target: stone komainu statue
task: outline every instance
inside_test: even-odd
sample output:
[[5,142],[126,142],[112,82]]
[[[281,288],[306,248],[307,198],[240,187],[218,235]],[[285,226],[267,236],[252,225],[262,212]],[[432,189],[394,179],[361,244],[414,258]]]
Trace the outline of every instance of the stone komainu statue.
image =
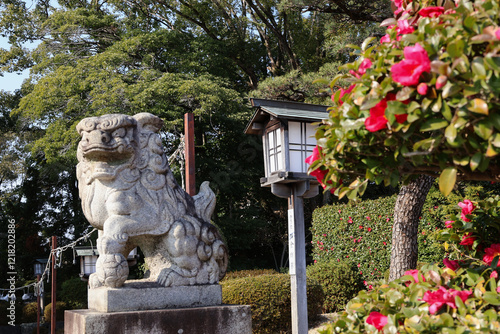
[[227,249],[217,229],[209,222],[215,207],[215,196],[207,182],[202,183],[199,195],[191,197],[177,184],[170,170],[158,132],[164,123],[161,119],[149,113],[142,113],[132,116],[114,114],[83,119],[76,127],[82,138],[78,146],[78,157],[77,174],[83,211],[90,224],[99,229],[98,250],[100,255],[96,265],[97,271],[89,278],[90,288],[104,287],[121,287],[128,276],[127,254],[138,245],[145,255],[145,260],[150,272],[147,281],[155,281],[164,286],[175,286],[205,284],[215,284],[225,275],[228,260]]

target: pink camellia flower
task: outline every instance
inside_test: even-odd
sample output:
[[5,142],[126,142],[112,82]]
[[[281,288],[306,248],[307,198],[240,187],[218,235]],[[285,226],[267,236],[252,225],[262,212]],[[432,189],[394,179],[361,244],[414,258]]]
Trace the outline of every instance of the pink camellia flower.
[[418,84],[417,88],[417,92],[421,95],[426,95],[428,91],[428,85],[425,83],[421,83],[419,84]]
[[461,217],[461,219],[465,222],[470,222],[470,219],[467,218],[466,215],[471,214],[475,208],[474,204],[469,200],[467,199],[462,202],[460,202],[459,201],[458,206],[462,208]]
[[[388,93],[386,97],[370,109],[370,115],[365,121],[365,126],[368,131],[375,132],[387,128],[387,124],[388,120],[385,116],[385,111],[387,107],[387,102],[392,101],[396,99],[396,95],[392,93]],[[395,115],[397,122],[401,124],[407,120],[408,114],[402,114],[400,115]],[[410,101],[404,101],[403,103],[407,104]]]
[[427,52],[418,42],[412,47],[404,47],[404,58],[401,62],[394,64],[391,68],[391,76],[394,81],[406,86],[413,86],[418,84],[421,74],[425,72],[430,72],[431,69],[430,62]]
[[499,41],[500,39],[500,28],[498,30],[497,28],[495,32],[495,36]]
[[[347,94],[350,94],[355,87],[354,83],[353,85],[349,86],[350,87],[346,89],[340,88],[339,103],[339,105],[341,105],[345,102],[341,99]],[[334,96],[336,95],[332,95],[332,101],[334,101]]]
[[445,227],[448,228],[453,228],[453,225],[454,221],[446,221],[445,223]]
[[[318,168],[311,172],[310,171],[310,175],[314,176],[316,178],[323,188],[326,188],[326,184],[323,181],[328,172],[327,170],[323,170],[320,168]],[[305,162],[310,165],[315,161],[319,159],[320,159],[320,148],[317,146],[313,148],[313,150],[312,155],[306,158]],[[335,193],[335,189],[330,189],[331,193]],[[328,181],[329,184],[332,181]]]
[[429,304],[429,314],[435,314],[442,306],[447,305],[455,309],[457,308],[455,302],[455,297],[458,296],[464,303],[472,293],[471,291],[459,291],[452,289],[447,290],[445,287],[441,286],[440,285],[439,290],[435,291],[430,290],[426,291],[422,299]]
[[[419,272],[416,268],[415,270],[409,270],[404,273],[404,275],[411,275],[414,279],[415,283],[419,283]],[[409,281],[408,281],[405,283],[407,287],[408,286],[413,282]],[[426,282],[425,277],[422,276],[422,282]]]
[[468,246],[469,249],[473,244],[476,239],[476,237],[472,236],[470,232],[466,234],[462,237],[462,241],[459,244],[461,245]]
[[391,41],[390,36],[391,35],[388,34],[384,35],[380,40],[380,42],[381,44],[386,43],[390,43]]
[[497,271],[493,271],[490,275],[490,279],[491,278],[495,279],[498,278],[498,274]]
[[500,286],[498,286],[496,290],[498,294],[499,292],[500,294]]
[[[397,15],[402,12],[404,8],[403,7],[403,0],[393,0],[394,3],[397,8],[397,10],[393,13],[396,15]],[[407,0],[406,2],[407,4],[412,2],[412,0]]]
[[444,258],[443,260],[443,264],[448,268],[454,271],[456,271],[459,267],[460,269],[459,263],[458,265],[458,260],[449,260],[448,258]]
[[437,17],[443,14],[444,12],[444,7],[426,7],[422,9],[417,13],[422,17]]
[[350,69],[349,73],[357,78],[361,78],[359,77],[367,72],[365,71],[372,66],[372,63],[370,59],[366,58],[361,62],[361,63],[357,71],[351,70]]
[[388,320],[387,316],[385,316],[378,312],[374,311],[372,311],[369,315],[366,320],[366,323],[371,325],[375,327],[376,329],[380,331],[387,324]]
[[483,261],[489,265],[491,265],[492,262],[494,258],[500,256],[500,244],[492,244],[491,246],[485,249],[485,254],[483,257]]
[[415,31],[414,27],[409,24],[408,20],[398,20],[397,27],[396,26],[397,37],[398,35],[397,40],[400,41],[402,37],[401,35],[414,33],[413,32]]

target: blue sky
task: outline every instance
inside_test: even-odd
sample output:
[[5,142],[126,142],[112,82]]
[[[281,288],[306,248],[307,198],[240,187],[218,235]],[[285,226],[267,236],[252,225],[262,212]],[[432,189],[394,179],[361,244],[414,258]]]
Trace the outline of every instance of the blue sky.
[[[20,74],[12,73],[5,73],[0,79],[0,90],[9,91],[13,91],[20,88],[23,81],[25,79],[29,76],[29,72],[27,69]],[[0,37],[0,48],[9,49],[10,47],[5,38]]]

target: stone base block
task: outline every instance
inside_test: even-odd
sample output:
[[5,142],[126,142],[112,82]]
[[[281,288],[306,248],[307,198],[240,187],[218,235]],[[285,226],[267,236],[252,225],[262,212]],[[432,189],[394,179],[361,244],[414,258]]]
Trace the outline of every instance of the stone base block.
[[250,306],[236,305],[221,305],[219,306],[179,309],[172,309],[126,312],[102,313],[90,310],[77,310],[65,311],[64,332],[74,334],[98,334],[109,333],[132,334],[146,333],[151,334],[252,334]]
[[143,310],[209,306],[218,305],[222,304],[222,290],[219,284],[209,285],[185,286],[169,287],[160,287],[154,283],[147,285],[144,283],[127,283],[121,288],[112,288],[104,287],[88,290],[88,306],[90,310],[94,310],[100,312],[117,312]]

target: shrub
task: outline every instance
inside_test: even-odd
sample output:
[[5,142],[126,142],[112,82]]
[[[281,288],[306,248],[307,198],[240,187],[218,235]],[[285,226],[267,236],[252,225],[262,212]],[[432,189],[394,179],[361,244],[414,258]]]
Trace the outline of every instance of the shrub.
[[[56,321],[60,321],[65,318],[64,317],[64,311],[68,309],[68,307],[66,303],[61,301],[57,301],[56,304]],[[51,313],[52,303],[50,303],[45,307],[44,312],[44,316],[45,322],[50,322],[51,320]]]
[[87,282],[82,281],[80,278],[72,278],[63,282],[60,295],[61,300],[65,302],[70,309],[87,309],[88,299]]
[[394,196],[364,201],[356,205],[341,204],[325,206],[314,211],[311,230],[312,234],[313,258],[316,262],[341,261],[352,263],[358,270],[362,280],[370,281],[382,278],[385,270],[389,269],[392,229],[392,216],[396,198],[395,194]]
[[[390,265],[390,257],[392,230],[392,217],[396,198],[394,194],[393,196],[371,200],[365,200],[355,205],[339,204],[322,207],[314,211],[312,222],[312,248],[314,260],[318,262],[333,260],[353,263],[358,270],[363,281],[371,282],[383,278]],[[445,251],[439,239],[439,232],[445,225],[446,217],[456,210],[458,202],[465,197],[475,200],[499,193],[497,186],[486,182],[477,182],[468,184],[459,184],[456,190],[446,197],[436,187],[432,188],[427,197],[420,217],[418,237],[418,261],[424,263],[440,263],[444,257]]]
[[357,270],[351,267],[351,265],[343,261],[341,263],[334,260],[328,260],[330,261],[319,262],[307,268],[307,276],[315,279],[321,284],[325,297],[323,304],[323,313],[329,313],[336,312],[344,309],[347,302],[355,296],[363,287],[362,281],[361,281]]
[[[252,321],[253,333],[279,333],[290,332],[291,326],[291,305],[290,276],[286,274],[274,274],[272,275],[264,275],[226,280],[221,282],[224,303],[250,305],[252,313]],[[314,319],[321,311],[324,297],[322,289],[318,282],[312,279],[307,280],[308,315],[310,320]]]
[[32,323],[37,321],[37,309],[38,305],[37,302],[32,302],[23,306],[22,311],[22,322],[25,323]]
[[500,246],[498,234],[500,207],[500,195],[486,200],[475,202],[466,199],[458,204],[461,209],[460,215],[452,214],[447,227],[440,231],[440,236],[445,243],[449,258],[443,260],[444,266],[426,264],[419,270],[408,271],[403,277],[388,284],[384,283],[370,291],[362,291],[348,303],[345,312],[341,313],[335,322],[324,333],[345,333],[362,332],[375,333],[381,331],[385,333],[425,333],[470,333],[481,332],[496,333],[500,332],[500,326],[498,309],[500,302],[499,268]]
[[251,277],[263,275],[268,275],[277,274],[278,272],[273,269],[255,269],[251,270],[245,270],[235,271],[227,273],[223,279],[224,280],[239,279],[237,278]]

